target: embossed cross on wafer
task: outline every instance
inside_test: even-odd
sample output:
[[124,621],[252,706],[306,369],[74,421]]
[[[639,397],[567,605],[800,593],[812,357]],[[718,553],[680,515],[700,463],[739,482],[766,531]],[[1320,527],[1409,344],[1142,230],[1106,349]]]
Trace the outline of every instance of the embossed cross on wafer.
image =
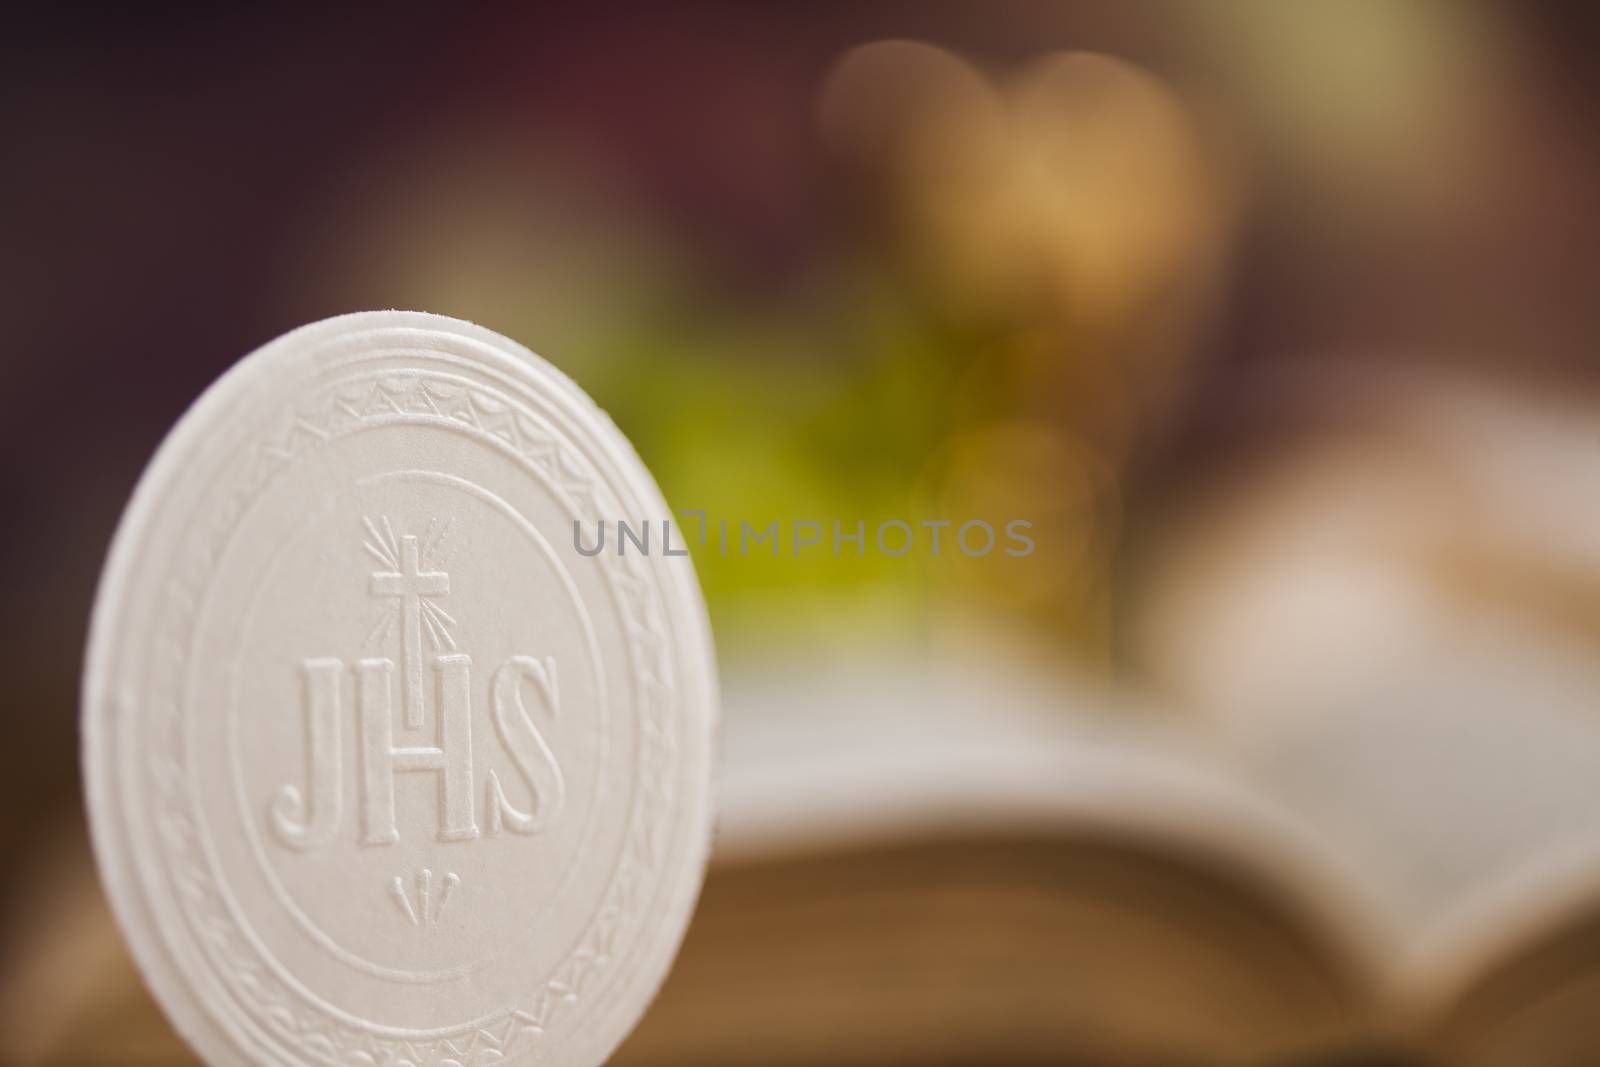
[[[448,595],[450,587],[448,574],[443,571],[423,571],[418,540],[415,535],[405,535],[398,540],[398,558],[391,558],[386,542],[369,528],[382,550],[378,554],[393,569],[371,573],[372,595],[399,598],[401,603],[402,625],[401,665],[404,693],[405,725],[416,730],[424,724],[425,663],[422,646],[425,607],[437,607],[427,603],[426,598]],[[435,634],[448,642],[448,634],[436,629]]]

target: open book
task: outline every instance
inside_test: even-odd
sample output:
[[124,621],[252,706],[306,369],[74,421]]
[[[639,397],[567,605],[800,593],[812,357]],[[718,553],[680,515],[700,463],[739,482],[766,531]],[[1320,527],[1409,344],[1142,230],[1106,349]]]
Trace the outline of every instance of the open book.
[[[850,665],[766,667],[729,678],[720,837],[701,905],[672,976],[615,1063],[649,1065],[1065,1063],[1103,1067],[1429,1063],[1492,1067],[1579,1067],[1600,1061],[1600,665],[1542,641],[1523,646],[1497,638],[1451,642],[1364,701],[1237,730],[1118,704],[1118,697],[1005,669],[876,656]],[[137,983],[81,858],[53,875],[0,973],[0,1020],[10,1057],[28,1064],[193,1063]]]
[[1364,701],[1281,722],[1199,730],[1185,720],[1112,704],[1112,697],[1022,681],[1015,672],[940,668],[769,671],[732,680],[719,862],[674,975],[625,1051],[629,1064],[1047,1063],[1095,1065],[1442,1063],[1491,1067],[1576,1067],[1600,1063],[1600,669],[1578,652],[1492,634],[1449,641]]

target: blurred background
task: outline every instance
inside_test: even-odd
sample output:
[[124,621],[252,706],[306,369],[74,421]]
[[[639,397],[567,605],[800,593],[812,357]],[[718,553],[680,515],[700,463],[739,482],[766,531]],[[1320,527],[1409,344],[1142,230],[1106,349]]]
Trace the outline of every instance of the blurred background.
[[[629,435],[674,506],[737,522],[866,522],[868,553],[740,556],[693,544],[728,687],[724,843],[678,972],[624,1056],[643,1063],[1175,1063],[1598,1063],[1600,867],[1600,486],[1600,74],[1600,17],[1585,3],[1160,1],[1148,3],[603,4],[298,13],[245,5],[207,12],[33,11],[11,18],[0,46],[1,559],[6,563],[0,800],[0,892],[0,1054],[28,1063],[181,1062],[184,1052],[131,978],[87,863],[77,764],[78,675],[93,589],[115,522],[145,462],[186,405],[239,356],[294,326],[344,311],[399,306],[467,318],[523,342],[574,376]],[[1037,550],[1023,558],[870,551],[879,521],[1029,519]]]

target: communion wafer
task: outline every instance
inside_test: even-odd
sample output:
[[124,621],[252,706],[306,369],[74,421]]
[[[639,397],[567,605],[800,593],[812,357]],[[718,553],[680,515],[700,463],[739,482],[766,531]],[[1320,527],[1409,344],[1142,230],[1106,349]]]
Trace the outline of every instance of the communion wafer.
[[603,1062],[644,1011],[667,970],[694,908],[708,848],[711,737],[717,714],[711,641],[690,561],[680,554],[575,551],[575,524],[665,522],[669,513],[644,466],[613,424],[564,376],[516,343],[468,323],[421,313],[370,312],[330,319],[289,333],[236,364],[186,412],[145,471],[116,535],[94,609],[84,688],[84,765],[92,834],[103,882],[142,974],[177,1030],[211,1064],[461,1067],[522,1062],[587,1067]]

